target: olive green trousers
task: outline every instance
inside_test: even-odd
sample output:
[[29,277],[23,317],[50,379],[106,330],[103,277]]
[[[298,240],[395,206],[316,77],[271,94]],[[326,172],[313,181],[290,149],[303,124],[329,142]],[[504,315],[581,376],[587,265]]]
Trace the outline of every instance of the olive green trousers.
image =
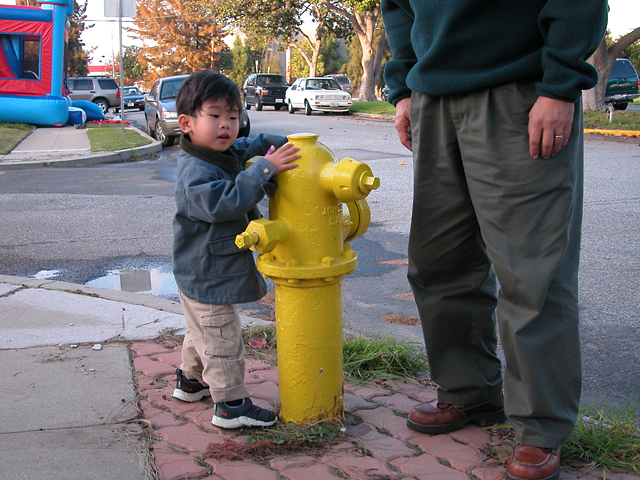
[[[528,114],[537,98],[533,82],[514,82],[465,94],[445,96],[412,95],[411,120],[414,164],[414,200],[409,246],[408,276],[420,314],[432,378],[439,385],[438,396],[441,403],[460,404],[481,402],[505,393],[505,412],[514,428],[517,442],[540,447],[558,447],[571,433],[577,416],[581,386],[581,369],[578,308],[578,273],[583,185],[583,135],[581,102],[577,102],[569,144],[549,160],[530,158],[528,142]],[[501,363],[497,354],[496,315],[506,365],[503,383]]]

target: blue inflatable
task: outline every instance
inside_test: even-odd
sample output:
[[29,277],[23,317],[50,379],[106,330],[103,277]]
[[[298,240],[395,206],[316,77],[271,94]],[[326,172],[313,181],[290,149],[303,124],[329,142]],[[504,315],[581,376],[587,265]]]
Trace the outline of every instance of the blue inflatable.
[[104,114],[98,105],[86,100],[76,100],[72,102],[71,106],[82,109],[86,114],[86,120],[89,121],[97,120],[99,121],[104,120]]

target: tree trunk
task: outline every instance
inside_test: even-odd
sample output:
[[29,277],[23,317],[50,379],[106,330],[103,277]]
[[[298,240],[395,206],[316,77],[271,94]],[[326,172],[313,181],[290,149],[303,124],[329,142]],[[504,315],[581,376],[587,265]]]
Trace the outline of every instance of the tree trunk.
[[362,49],[362,61],[363,73],[358,100],[361,101],[376,101],[375,88],[375,77],[374,72],[375,68],[375,57],[373,47],[373,43],[375,27],[377,23],[378,12],[366,11],[356,15],[361,28],[356,30]]
[[598,82],[594,88],[584,91],[583,96],[583,111],[594,110],[605,110],[604,99],[607,83],[611,70],[613,62],[607,49],[604,39],[597,50],[587,61],[596,68],[598,75]]

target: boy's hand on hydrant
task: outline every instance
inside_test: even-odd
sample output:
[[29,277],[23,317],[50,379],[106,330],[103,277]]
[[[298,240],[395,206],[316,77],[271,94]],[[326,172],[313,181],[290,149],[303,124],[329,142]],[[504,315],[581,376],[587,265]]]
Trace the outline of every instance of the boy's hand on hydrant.
[[300,158],[300,154],[296,153],[300,148],[291,143],[287,143],[277,149],[273,145],[269,150],[264,158],[276,168],[276,174],[286,170],[292,169],[298,166],[294,161]]

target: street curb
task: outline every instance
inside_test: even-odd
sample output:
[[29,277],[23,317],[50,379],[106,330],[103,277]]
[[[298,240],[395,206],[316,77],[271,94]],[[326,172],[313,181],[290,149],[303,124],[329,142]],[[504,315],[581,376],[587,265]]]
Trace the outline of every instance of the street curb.
[[599,134],[615,136],[639,137],[640,137],[640,131],[628,130],[617,130],[595,129],[584,129],[584,134]]
[[[102,288],[54,280],[38,279],[26,277],[22,277],[0,274],[0,283],[4,283],[29,288],[66,292],[78,295],[84,295],[127,304],[140,306],[166,312],[180,315],[184,315],[181,303],[170,300],[143,294]],[[241,326],[246,327],[261,325],[270,325],[274,322],[240,314]]]
[[67,156],[67,158],[41,158],[30,160],[28,159],[12,163],[0,163],[0,171],[6,171],[35,168],[59,168],[78,167],[94,165],[106,163],[120,163],[125,162],[133,158],[137,160],[144,156],[162,151],[163,149],[161,142],[151,137],[140,129],[133,127],[124,127],[133,130],[141,136],[150,140],[150,144],[139,147],[127,149],[117,150],[113,152],[101,152],[76,156]]
[[63,291],[75,294],[80,294],[133,305],[137,305],[168,312],[183,315],[181,303],[170,300],[137,293],[114,290],[72,283],[53,280],[47,280],[5,275],[0,275],[0,283],[4,283],[21,286],[28,288],[39,288],[48,290]]

